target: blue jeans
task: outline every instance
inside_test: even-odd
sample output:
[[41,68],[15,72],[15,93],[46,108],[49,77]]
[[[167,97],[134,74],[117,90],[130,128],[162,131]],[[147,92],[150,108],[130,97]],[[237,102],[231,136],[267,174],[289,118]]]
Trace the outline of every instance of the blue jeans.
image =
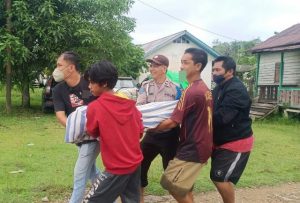
[[77,148],[79,152],[78,157],[74,170],[74,183],[72,195],[69,203],[81,203],[83,200],[85,192],[86,184],[89,178],[92,182],[99,176],[101,172],[100,171],[96,166],[96,159],[99,154],[100,150],[99,143],[97,140],[96,142],[92,142],[84,144],[83,144]]

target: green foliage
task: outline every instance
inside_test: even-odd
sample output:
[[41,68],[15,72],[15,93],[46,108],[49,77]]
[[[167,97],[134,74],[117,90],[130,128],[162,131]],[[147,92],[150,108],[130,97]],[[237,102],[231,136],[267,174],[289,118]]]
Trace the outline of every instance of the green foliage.
[[[255,67],[256,63],[256,56],[251,53],[251,48],[252,48],[257,44],[261,42],[260,39],[253,39],[255,40],[247,41],[241,41],[225,42],[221,42],[218,40],[213,41],[213,47],[216,51],[222,55],[229,56],[233,58],[239,67],[239,65],[244,66],[246,65]],[[255,82],[254,84],[256,73],[256,69],[254,69],[250,71],[238,71],[236,72],[236,76],[242,80],[248,89],[249,93],[251,97],[254,96],[254,88]]]
[[[17,61],[16,58],[20,58],[20,59],[25,61],[27,59],[29,52],[29,51],[26,47],[22,46],[22,43],[21,43],[19,38],[12,35],[8,33],[2,32],[4,34],[0,35],[0,53],[5,53],[5,49],[7,48],[11,48],[13,51],[14,49],[13,56],[10,56],[4,55],[3,62],[11,62],[13,66]],[[0,32],[1,34],[1,30]]]
[[[64,1],[60,0],[48,0],[44,1],[34,0],[14,0],[11,13],[0,14],[0,21],[1,25],[0,32],[0,59],[13,62],[13,83],[23,88],[35,78],[46,68],[53,70],[55,66],[56,59],[61,52],[68,50],[72,50],[78,52],[82,59],[83,69],[86,69],[90,64],[103,59],[111,60],[118,67],[120,75],[136,77],[140,69],[144,64],[143,58],[144,54],[142,49],[132,44],[132,39],[128,34],[134,30],[135,20],[126,15],[133,3],[133,0],[68,0]],[[12,15],[12,32],[10,35],[4,28],[6,15]],[[12,47],[12,57],[8,58],[5,48]],[[0,68],[0,80],[4,79],[4,69]],[[5,10],[1,4],[0,9]]]
[[255,45],[261,42],[260,39],[253,39],[255,40],[247,41],[241,41],[225,42],[221,42],[218,40],[213,41],[213,47],[216,51],[222,55],[230,56],[231,57],[235,60],[237,64],[246,65],[255,65],[256,63],[256,58],[250,51]]

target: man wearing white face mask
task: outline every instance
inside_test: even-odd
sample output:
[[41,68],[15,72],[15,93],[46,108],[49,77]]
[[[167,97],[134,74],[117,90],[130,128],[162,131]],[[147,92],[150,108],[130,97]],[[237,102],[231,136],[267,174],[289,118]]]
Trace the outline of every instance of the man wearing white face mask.
[[[90,92],[88,86],[88,81],[81,77],[79,70],[80,66],[80,61],[78,56],[76,53],[68,51],[61,54],[57,60],[57,66],[53,73],[53,77],[56,82],[60,82],[53,90],[53,95],[54,107],[57,119],[62,125],[66,127],[67,118],[76,108],[90,103],[94,98]],[[95,180],[100,173],[95,164],[96,159],[99,153],[99,145],[97,140],[85,134],[81,139],[76,141],[75,143],[78,147],[78,158],[74,170],[74,181],[73,192],[69,203],[81,203],[84,197],[85,187],[88,179]]]

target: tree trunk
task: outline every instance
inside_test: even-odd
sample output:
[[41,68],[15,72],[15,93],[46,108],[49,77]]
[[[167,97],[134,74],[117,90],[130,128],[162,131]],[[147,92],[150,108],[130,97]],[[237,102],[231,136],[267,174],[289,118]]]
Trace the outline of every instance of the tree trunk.
[[[6,61],[4,65],[6,69],[6,112],[10,114],[12,110],[11,94],[12,84],[12,66],[11,61],[9,61],[11,58],[11,54],[12,52],[11,47],[7,47],[6,49],[8,61]],[[6,23],[6,28],[9,33],[11,33],[12,29],[12,27],[11,16],[9,15],[11,11],[11,0],[5,0],[6,12],[7,12]]]
[[[5,66],[6,68],[6,111],[9,115],[11,113],[12,109],[11,93],[12,87],[12,80],[11,71],[12,69],[11,64],[10,62],[6,62]],[[11,49],[7,49],[7,53],[10,54],[11,54]]]
[[29,81],[28,77],[25,77],[22,82],[23,83],[22,86],[22,107],[24,107],[29,108],[30,106],[30,98],[29,85]]

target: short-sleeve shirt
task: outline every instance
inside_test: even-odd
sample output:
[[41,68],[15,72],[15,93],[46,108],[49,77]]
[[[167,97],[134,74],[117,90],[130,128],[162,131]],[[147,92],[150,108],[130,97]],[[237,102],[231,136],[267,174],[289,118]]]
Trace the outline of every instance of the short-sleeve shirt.
[[197,80],[190,84],[187,88],[183,93],[177,105],[172,114],[171,119],[177,123],[181,124],[180,137],[180,141],[179,146],[177,150],[176,157],[181,160],[200,163],[204,163],[208,160],[211,155],[212,149],[212,138],[213,134],[212,117],[212,96],[211,92],[207,87],[205,83],[201,80]]
[[88,86],[88,81],[83,78],[81,78],[79,84],[74,87],[69,87],[66,82],[62,82],[56,85],[53,90],[53,96],[54,108],[55,112],[60,111],[65,111],[65,112],[67,116],[73,112],[77,107],[81,106],[86,105],[96,98],[90,93]]
[[137,105],[141,105],[153,102],[170,101],[179,99],[181,95],[181,89],[168,79],[164,80],[166,81],[160,85],[156,84],[154,80],[152,79],[143,83],[141,88],[140,88],[137,100]]

